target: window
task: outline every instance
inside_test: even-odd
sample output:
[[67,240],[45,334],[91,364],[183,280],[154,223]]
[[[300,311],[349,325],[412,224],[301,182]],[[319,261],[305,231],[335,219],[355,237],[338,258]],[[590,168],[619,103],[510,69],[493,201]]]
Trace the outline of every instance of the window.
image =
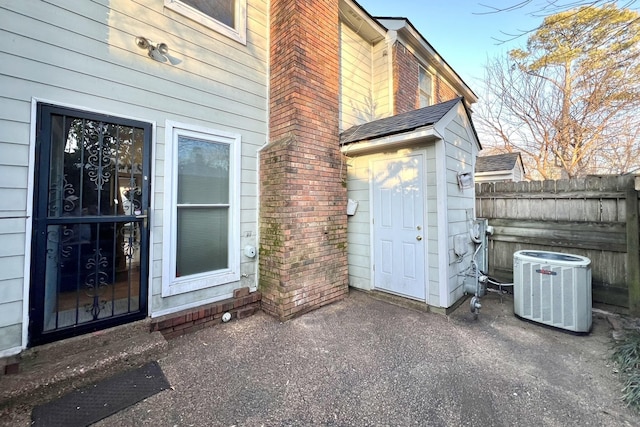
[[432,75],[427,70],[420,66],[419,71],[419,107],[422,108],[433,104],[433,94],[432,96],[433,80]]
[[239,172],[239,135],[170,122],[166,126],[165,177],[164,270],[163,297],[227,283],[239,280],[239,186],[235,182]]
[[164,0],[166,7],[195,21],[242,43],[246,45],[246,0]]

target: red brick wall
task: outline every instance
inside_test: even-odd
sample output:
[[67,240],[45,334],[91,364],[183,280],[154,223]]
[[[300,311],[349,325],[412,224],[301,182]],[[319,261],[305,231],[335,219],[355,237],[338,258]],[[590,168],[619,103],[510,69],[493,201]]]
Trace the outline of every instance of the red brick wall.
[[339,149],[339,37],[338,0],[271,0],[270,141],[260,154],[260,286],[263,310],[283,320],[343,298],[348,291],[348,277],[346,253],[346,209],[345,164]]
[[[398,114],[414,110],[420,107],[419,102],[419,62],[415,56],[398,41],[393,47],[393,69],[394,97],[395,103],[394,114]],[[459,95],[455,93],[449,85],[445,83],[441,76],[434,77],[433,100],[434,103],[441,103],[458,97]]]
[[419,107],[419,63],[413,54],[400,43],[396,42],[393,47],[393,68],[394,114],[399,114],[414,110]]
[[438,103],[445,102],[453,99],[458,97],[459,95],[455,93],[451,87],[439,76],[436,76],[435,81],[435,95],[436,93],[435,102]]
[[225,312],[229,312],[232,319],[241,319],[252,315],[260,309],[260,304],[261,296],[260,292],[256,292],[250,293],[249,287],[243,287],[235,290],[232,298],[205,305],[164,316],[153,319],[150,326],[151,332],[160,331],[165,338],[169,339],[207,327],[222,323],[222,317]]

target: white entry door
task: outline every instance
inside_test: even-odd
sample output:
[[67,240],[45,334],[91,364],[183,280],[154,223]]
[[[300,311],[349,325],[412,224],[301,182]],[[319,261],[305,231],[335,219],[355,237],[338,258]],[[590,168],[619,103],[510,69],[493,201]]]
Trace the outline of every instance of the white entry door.
[[373,232],[374,254],[374,288],[425,301],[426,293],[425,270],[426,270],[425,255],[426,237],[424,219],[425,200],[424,193],[424,159],[421,153],[413,154],[373,161]]

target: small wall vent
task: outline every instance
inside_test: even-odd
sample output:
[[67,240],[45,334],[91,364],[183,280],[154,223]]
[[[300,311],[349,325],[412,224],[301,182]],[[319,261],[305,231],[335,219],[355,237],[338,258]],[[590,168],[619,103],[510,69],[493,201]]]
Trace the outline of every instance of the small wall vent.
[[590,331],[592,323],[592,294],[591,261],[587,258],[582,256],[543,251],[524,250],[514,253],[514,313],[521,318],[555,327],[577,332],[585,333]]

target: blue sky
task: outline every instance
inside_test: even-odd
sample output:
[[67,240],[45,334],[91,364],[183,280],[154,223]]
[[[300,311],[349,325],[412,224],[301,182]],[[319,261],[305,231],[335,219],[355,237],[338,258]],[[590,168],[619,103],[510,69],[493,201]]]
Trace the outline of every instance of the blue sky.
[[[534,0],[526,7],[498,13],[485,14],[490,10],[483,4],[498,8],[504,8],[518,4],[521,0],[355,0],[373,16],[406,17],[475,92],[479,94],[484,73],[484,66],[488,59],[505,54],[508,50],[525,45],[527,36],[522,36],[516,40],[501,44],[496,39],[506,40],[510,38],[503,33],[517,34],[534,29],[542,23],[543,17],[530,16],[549,3],[550,0]],[[618,1],[620,6],[639,10],[640,2]],[[564,0],[557,4],[571,4],[573,0]]]
[[477,94],[480,89],[480,81],[484,74],[484,66],[487,60],[526,43],[526,36],[521,37],[515,41],[500,45],[494,38],[503,39],[508,38],[501,31],[517,34],[522,30],[530,30],[536,27],[542,22],[542,18],[528,17],[527,10],[519,9],[513,11],[481,15],[475,14],[489,11],[482,3],[499,7],[515,4],[516,0],[394,0],[355,0],[373,16],[406,17]]

